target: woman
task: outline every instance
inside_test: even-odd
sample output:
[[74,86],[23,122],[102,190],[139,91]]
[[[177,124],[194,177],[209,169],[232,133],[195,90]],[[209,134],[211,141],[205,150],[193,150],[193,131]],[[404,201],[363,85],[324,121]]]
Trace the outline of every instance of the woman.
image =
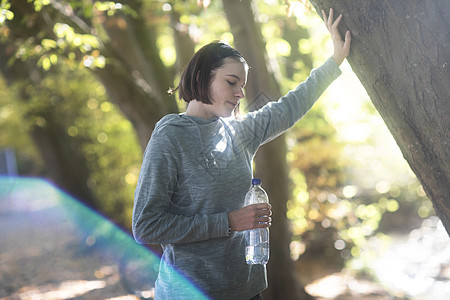
[[271,208],[269,204],[259,204],[243,207],[245,195],[251,185],[252,171],[252,159],[260,145],[267,142],[287,130],[306,113],[329,84],[340,75],[339,65],[348,54],[350,47],[350,32],[346,32],[344,42],[337,29],[342,14],[333,23],[333,11],[330,10],[329,18],[323,13],[325,23],[331,34],[334,46],[334,54],[321,67],[313,71],[308,79],[277,102],[272,102],[255,112],[250,113],[239,119],[231,115],[244,95],[243,90],[247,81],[248,65],[239,52],[224,43],[217,42],[206,45],[193,56],[182,75],[178,89],[180,97],[189,104],[185,113],[165,116],[157,123],[145,152],[135,196],[133,216],[133,234],[139,243],[161,244],[164,251],[156,284],[156,299],[196,299],[191,291],[180,286],[174,279],[176,272],[180,272],[205,294],[213,299],[260,299],[260,294],[267,286],[265,265],[246,265],[243,230],[271,226]]

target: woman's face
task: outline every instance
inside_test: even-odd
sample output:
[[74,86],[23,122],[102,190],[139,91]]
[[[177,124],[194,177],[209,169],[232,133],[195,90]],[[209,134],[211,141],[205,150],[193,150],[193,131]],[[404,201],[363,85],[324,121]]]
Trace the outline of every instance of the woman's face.
[[223,66],[214,71],[213,78],[209,88],[212,104],[207,106],[208,110],[212,117],[229,117],[239,102],[244,96],[243,88],[245,87],[247,80],[248,67],[243,63],[227,57]]

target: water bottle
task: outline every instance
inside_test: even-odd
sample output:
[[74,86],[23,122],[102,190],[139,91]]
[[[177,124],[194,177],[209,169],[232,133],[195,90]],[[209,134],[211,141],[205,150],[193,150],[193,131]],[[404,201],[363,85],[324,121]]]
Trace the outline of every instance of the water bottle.
[[[269,228],[257,228],[255,229],[247,230],[244,232],[246,245],[245,255],[247,264],[266,264],[269,259]],[[252,179],[252,186],[248,192],[245,197],[245,207],[252,204],[263,203],[268,203],[269,201],[267,194],[261,186],[261,179]]]

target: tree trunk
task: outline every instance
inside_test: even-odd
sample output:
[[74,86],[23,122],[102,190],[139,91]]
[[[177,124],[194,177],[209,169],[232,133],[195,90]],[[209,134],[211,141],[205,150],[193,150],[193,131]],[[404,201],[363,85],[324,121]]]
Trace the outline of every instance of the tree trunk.
[[138,1],[129,1],[133,8],[139,13],[138,17],[132,18],[120,13],[106,17],[104,24],[110,43],[105,44],[105,50],[109,63],[102,69],[93,70],[105,87],[112,102],[114,102],[131,122],[136,130],[141,147],[145,149],[156,122],[166,114],[179,112],[174,96],[167,93],[172,84],[171,76],[161,60],[156,41],[157,36],[149,25],[145,24],[142,7],[142,3]]
[[189,34],[189,26],[180,22],[180,13],[173,8],[170,14],[170,24],[173,31],[174,40],[176,52],[177,59],[176,64],[176,73],[181,73],[184,68],[195,53],[195,45],[192,39]]
[[409,165],[420,181],[426,193],[433,203],[436,212],[442,221],[448,233],[450,234],[450,95],[448,87],[450,80],[450,48],[450,6],[447,0],[423,1],[419,0],[403,1],[372,0],[363,2],[350,0],[337,1],[321,0],[311,0],[319,13],[322,9],[329,12],[330,6],[334,7],[337,16],[341,12],[344,17],[340,29],[341,33],[348,29],[352,32],[352,47],[348,60],[392,134]]
[[[73,197],[92,209],[98,210],[100,206],[96,197],[91,189],[89,188],[87,180],[90,176],[90,172],[86,162],[85,155],[81,148],[82,145],[67,140],[67,134],[63,131],[59,129],[64,129],[52,115],[52,111],[49,111],[45,119],[45,125],[41,127],[36,125],[31,129],[30,134],[45,163],[45,171],[53,183],[61,188]],[[21,100],[27,101],[25,98]]]
[[[270,230],[270,259],[268,265],[268,276],[269,288],[263,293],[264,299],[307,299],[311,298],[304,290],[297,278],[293,263],[290,257],[290,246],[291,236],[288,221],[286,215],[286,204],[290,197],[288,170],[286,159],[286,148],[284,134],[268,144],[260,148],[255,158],[256,169],[255,176],[261,178],[264,187],[268,193],[273,211],[273,224]],[[251,67],[249,74],[249,78],[246,89],[246,99],[251,110],[258,108],[272,99],[278,99],[281,95],[278,85],[273,75],[267,67],[265,45],[259,27],[256,23],[251,0],[223,0],[223,6],[232,31],[237,49],[243,54]]]

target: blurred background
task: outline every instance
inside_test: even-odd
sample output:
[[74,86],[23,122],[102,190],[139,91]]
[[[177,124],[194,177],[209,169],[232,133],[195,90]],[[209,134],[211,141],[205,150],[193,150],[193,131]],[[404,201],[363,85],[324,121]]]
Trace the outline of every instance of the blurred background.
[[[147,263],[145,278],[154,278],[158,263],[157,250],[137,246],[130,236],[133,197],[145,145],[156,121],[166,113],[185,111],[184,104],[165,92],[175,85],[185,63],[199,47],[213,40],[223,40],[233,45],[234,39],[221,1],[126,1],[122,3],[94,1],[1,1],[0,27],[2,75],[0,79],[0,291],[1,299],[130,299],[134,290],[141,297],[151,297],[151,286],[133,287],[131,281],[141,281],[136,270],[128,274],[126,268]],[[345,61],[341,67],[343,73],[329,88],[305,118],[286,134],[291,197],[286,204],[291,237],[290,254],[298,279],[310,295],[326,299],[447,299],[450,294],[450,243],[431,203],[349,65]],[[328,33],[319,16],[307,1],[288,1],[267,0],[252,2],[254,18],[265,43],[266,60],[283,94],[308,77],[312,68],[320,66],[333,52]],[[249,81],[258,71],[257,66],[251,66]]]

